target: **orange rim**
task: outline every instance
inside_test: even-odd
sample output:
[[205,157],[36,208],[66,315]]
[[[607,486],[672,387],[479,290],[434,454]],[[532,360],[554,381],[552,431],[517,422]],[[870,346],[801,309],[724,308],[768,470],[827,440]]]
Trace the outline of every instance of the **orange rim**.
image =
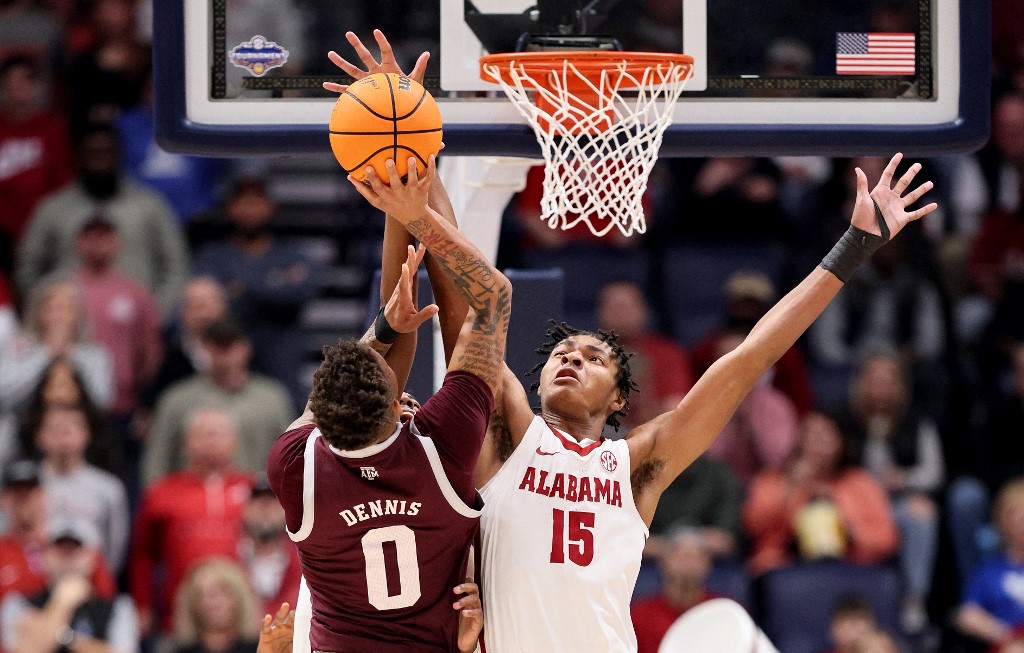
[[591,51],[555,51],[504,53],[485,55],[480,58],[480,76],[486,81],[495,81],[487,71],[486,66],[495,66],[497,72],[506,83],[513,82],[508,75],[510,66],[515,63],[517,69],[533,78],[536,85],[544,84],[550,74],[560,74],[566,61],[570,62],[582,76],[590,80],[599,79],[602,72],[621,67],[633,77],[640,78],[646,70],[668,65],[687,68],[683,78],[688,78],[693,64],[693,57],[684,54],[595,50]]

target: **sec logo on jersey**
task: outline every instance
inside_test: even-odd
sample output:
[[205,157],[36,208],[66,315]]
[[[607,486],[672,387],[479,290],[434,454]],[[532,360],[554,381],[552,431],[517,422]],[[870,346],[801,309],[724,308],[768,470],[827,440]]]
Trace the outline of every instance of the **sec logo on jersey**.
[[600,462],[604,469],[610,473],[615,471],[618,465],[616,456],[610,451],[604,451],[600,456]]

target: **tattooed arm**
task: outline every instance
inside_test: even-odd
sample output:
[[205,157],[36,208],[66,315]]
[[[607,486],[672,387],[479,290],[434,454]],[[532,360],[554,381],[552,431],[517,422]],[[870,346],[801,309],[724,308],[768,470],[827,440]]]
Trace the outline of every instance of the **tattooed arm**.
[[392,161],[388,162],[391,184],[386,184],[370,169],[366,170],[369,187],[352,179],[353,186],[372,204],[405,225],[406,229],[424,245],[470,308],[449,364],[449,370],[464,370],[481,378],[496,395],[501,374],[508,323],[511,315],[511,284],[464,235],[427,205],[429,187],[436,174],[434,160],[431,156],[427,171],[421,179],[416,172],[415,162],[411,161],[407,184],[401,183]]

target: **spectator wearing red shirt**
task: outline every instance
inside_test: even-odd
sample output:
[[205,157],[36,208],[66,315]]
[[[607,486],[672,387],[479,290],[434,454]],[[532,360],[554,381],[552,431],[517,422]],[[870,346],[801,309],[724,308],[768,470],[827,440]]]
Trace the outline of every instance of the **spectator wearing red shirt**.
[[[147,634],[155,629],[169,632],[174,595],[193,565],[213,556],[236,558],[242,526],[242,514],[252,486],[252,475],[235,470],[233,462],[239,438],[234,417],[223,409],[199,408],[188,417],[185,432],[186,469],[166,476],[154,483],[143,495],[133,534],[131,569],[131,592],[140,613],[140,630]],[[165,580],[158,589],[154,575],[157,567],[163,565],[166,570]]]
[[661,642],[668,630],[681,615],[698,604],[722,596],[713,592],[706,587],[706,582],[711,570],[711,554],[700,531],[695,529],[681,528],[669,534],[667,545],[659,556],[658,562],[662,577],[662,594],[636,601],[630,609],[638,644],[637,653],[657,653]]
[[630,399],[629,412],[622,421],[622,433],[675,408],[693,385],[694,379],[689,354],[672,340],[651,332],[649,328],[649,310],[641,288],[631,281],[617,281],[606,285],[599,292],[596,312],[600,328],[607,331],[613,330],[618,334],[620,343],[634,355],[630,360],[633,377],[641,391]]
[[[46,500],[41,484],[41,471],[38,464],[30,460],[19,460],[6,465],[3,476],[3,487],[0,498],[7,525],[6,534],[0,541],[0,601],[11,592],[29,596],[45,590],[48,582],[43,556],[48,541]],[[90,579],[99,597],[110,599],[116,595],[116,584],[102,555],[96,550]]]
[[[761,273],[751,272],[736,272],[726,282],[726,312],[722,327],[711,331],[692,351],[695,378],[699,378],[718,359],[721,339],[730,331],[748,333],[772,305],[776,295],[776,291],[770,279]],[[804,357],[797,347],[793,346],[782,355],[776,363],[771,373],[771,385],[785,394],[792,402],[799,414],[803,416],[814,407],[814,398]]]
[[110,411],[117,417],[128,418],[138,405],[140,391],[153,379],[161,362],[162,350],[159,307],[155,295],[135,279],[121,272],[117,265],[121,242],[116,226],[100,212],[81,225],[75,244],[79,264],[72,274],[72,281],[79,287],[94,339],[109,352],[114,365],[115,396]]
[[5,241],[0,248],[0,268],[10,271],[12,248],[20,237],[40,198],[71,182],[74,170],[68,134],[61,120],[41,105],[44,87],[39,63],[30,57],[12,56],[0,65],[0,207],[0,241]]
[[243,512],[243,533],[239,543],[239,559],[260,602],[259,614],[273,614],[284,601],[293,607],[296,603],[302,574],[296,547],[285,535],[286,519],[284,510],[270,486],[263,472],[257,474],[253,482],[252,492]]

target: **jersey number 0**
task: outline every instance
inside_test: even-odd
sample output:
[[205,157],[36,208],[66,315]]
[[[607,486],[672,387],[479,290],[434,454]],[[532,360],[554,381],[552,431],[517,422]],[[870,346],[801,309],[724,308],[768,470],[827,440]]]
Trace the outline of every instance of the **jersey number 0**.
[[[415,534],[413,530],[404,525],[396,525],[369,530],[361,540],[366,566],[366,576],[369,603],[378,610],[383,611],[410,607],[418,601],[421,595],[419,570]],[[397,593],[393,594],[389,591],[389,570],[393,579],[396,565],[398,578]],[[394,554],[393,559],[389,561],[385,551],[385,544]]]

